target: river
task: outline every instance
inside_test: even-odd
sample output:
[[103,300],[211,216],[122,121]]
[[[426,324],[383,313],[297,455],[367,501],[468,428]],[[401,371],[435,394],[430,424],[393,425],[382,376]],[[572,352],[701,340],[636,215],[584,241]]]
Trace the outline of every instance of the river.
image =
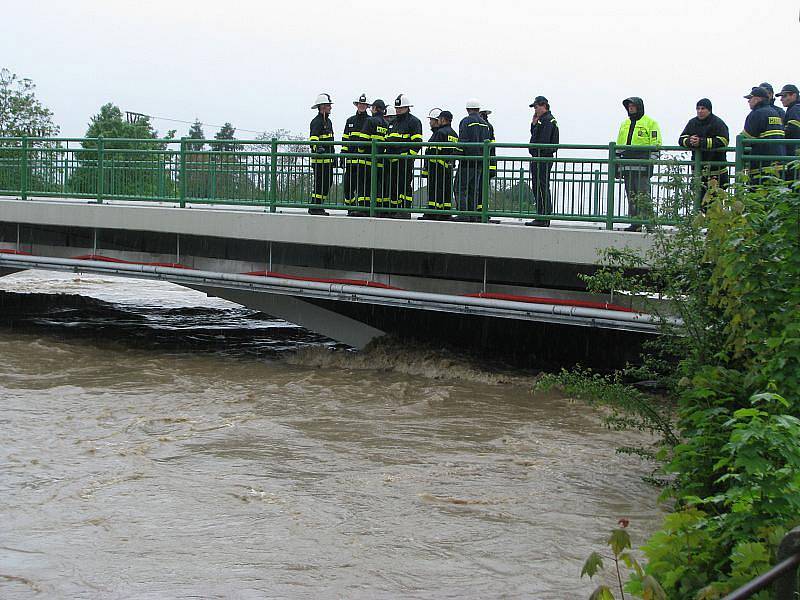
[[[656,490],[641,481],[649,466],[614,451],[637,436],[610,432],[590,409],[554,394],[532,393],[533,374],[486,363],[443,350],[402,347],[388,341],[359,354],[294,326],[168,283],[29,271],[0,279],[0,291],[6,298],[0,318],[0,502],[0,598],[236,598],[587,598],[595,584],[578,575],[588,553],[599,550],[619,517],[628,517],[635,542],[641,543],[663,517]],[[76,294],[85,299],[75,303],[44,294]]]

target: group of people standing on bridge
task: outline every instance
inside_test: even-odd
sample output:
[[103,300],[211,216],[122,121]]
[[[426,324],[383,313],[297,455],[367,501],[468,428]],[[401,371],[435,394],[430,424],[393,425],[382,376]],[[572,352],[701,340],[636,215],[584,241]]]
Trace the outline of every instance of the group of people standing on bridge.
[[[343,197],[350,216],[366,216],[373,190],[377,207],[395,210],[381,211],[380,217],[411,219],[414,167],[423,137],[422,122],[409,111],[414,106],[405,94],[398,95],[390,107],[380,98],[370,102],[364,93],[353,102],[357,112],[347,119],[342,137],[342,157],[335,157],[333,125],[330,118],[333,101],[329,94],[322,93],[310,108],[318,111],[310,126],[311,160],[314,181],[311,214],[325,215],[324,205],[332,186],[334,168],[343,168]],[[453,208],[460,211],[481,211],[483,207],[484,173],[483,142],[496,142],[489,110],[474,99],[466,101],[466,115],[460,122],[457,133],[452,127],[453,113],[435,107],[428,115],[432,133],[423,156],[422,176],[427,178],[429,211],[420,218],[431,220],[450,220]],[[628,117],[620,124],[616,145],[626,147],[618,152],[619,157],[630,161],[618,163],[617,176],[623,181],[630,217],[638,218],[650,203],[650,183],[653,165],[663,140],[658,123],[645,112],[643,99],[630,96],[622,101]],[[713,111],[711,100],[704,98],[696,102],[696,116],[688,122],[678,140],[679,145],[699,154],[702,167],[700,192],[703,199],[710,188],[723,188],[730,184],[725,150],[730,140],[728,126]],[[552,209],[550,175],[559,140],[559,128],[546,97],[538,95],[529,106],[533,111],[530,129],[530,154],[535,159],[530,162],[531,187],[538,217],[525,225],[548,226]],[[753,87],[746,96],[751,110],[745,122],[743,135],[757,139],[800,139],[800,109],[797,86],[788,84],[776,95],[768,82]],[[799,145],[761,144],[756,147],[755,154],[768,157],[800,154]],[[497,175],[496,149],[490,143],[488,175],[491,179]],[[755,176],[772,162],[762,158],[749,165]],[[378,147],[378,155],[373,155],[371,145],[352,142],[396,142]],[[786,178],[799,179],[800,170],[786,168]],[[456,220],[479,221],[480,217],[464,216]],[[785,110],[774,105],[774,97],[780,98]],[[641,226],[633,223],[627,230],[639,231]]]

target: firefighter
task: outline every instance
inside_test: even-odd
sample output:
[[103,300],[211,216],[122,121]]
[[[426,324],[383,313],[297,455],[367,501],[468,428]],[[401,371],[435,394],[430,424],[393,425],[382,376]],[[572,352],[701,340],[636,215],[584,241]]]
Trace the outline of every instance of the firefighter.
[[[528,106],[534,109],[530,129],[531,133],[530,144],[559,144],[559,130],[557,122],[550,111],[549,100],[543,96],[536,96],[533,102]],[[531,161],[530,166],[531,182],[536,204],[536,215],[552,215],[552,205],[550,187],[550,175],[554,161],[548,161]],[[530,148],[529,152],[533,158],[548,157],[552,159],[556,154],[556,150],[551,148]],[[550,221],[546,219],[535,219],[525,223],[525,225],[546,227],[550,225]]]
[[[784,85],[780,93],[776,94],[780,99],[786,111],[784,121],[785,139],[800,140],[800,103],[798,103],[798,87],[792,84]],[[800,166],[791,163],[787,167],[787,180],[800,180]],[[800,161],[800,145],[793,145],[786,143],[786,154]]]
[[[617,141],[618,146],[660,146],[662,142],[661,133],[658,123],[645,113],[643,100],[638,97],[628,97],[622,103],[629,116],[620,125]],[[650,212],[651,208],[650,182],[653,172],[653,164],[633,163],[623,163],[618,165],[618,171],[623,179],[628,205],[628,215],[635,218],[642,212]],[[654,150],[638,150],[634,148],[618,152],[620,158],[637,160],[658,158],[658,152]],[[626,229],[630,231],[641,231],[641,224],[632,224]]]
[[385,119],[388,125],[390,125],[394,122],[397,117],[397,113],[395,109],[394,105],[388,105],[386,111],[385,115]]
[[493,144],[496,142],[493,124],[489,121],[489,116],[493,111],[482,107],[483,108],[478,112],[481,117],[487,124],[489,128],[489,140],[492,145],[490,148],[490,156],[493,158],[490,160],[489,173],[489,179],[497,177],[497,162],[495,158],[496,154],[496,149]]
[[756,87],[760,87],[766,90],[768,95],[768,104],[777,111],[779,115],[782,119],[785,118],[785,110],[780,107],[775,105],[775,95],[774,90],[771,84],[767,82],[762,82]]
[[704,200],[708,191],[710,181],[716,180],[717,185],[712,187],[726,188],[729,183],[728,169],[726,164],[727,156],[725,150],[729,142],[729,130],[724,121],[712,112],[712,102],[705,97],[696,102],[696,116],[688,122],[679,138],[679,145],[692,150],[694,155],[699,152],[701,164],[701,183],[699,194],[700,208],[704,214],[708,207]]
[[[314,142],[332,142],[334,138],[332,123],[329,116],[331,112],[333,101],[328,93],[320,93],[311,108],[319,112],[311,122],[309,139],[312,156],[311,160],[314,184],[311,200],[312,204],[321,205],[326,201],[333,181],[333,168],[335,150],[332,144],[320,144]],[[313,207],[308,210],[309,214],[318,215],[329,215],[322,207]]]
[[[413,178],[414,160],[420,149],[415,144],[423,141],[421,121],[409,111],[413,105],[405,94],[399,94],[393,103],[397,116],[395,120],[389,124],[386,138],[386,142],[403,142],[402,145],[392,146],[387,148],[388,157],[385,161],[389,171],[385,175],[388,179],[388,195],[391,208],[396,209],[411,209],[413,197]],[[394,211],[386,215],[394,218],[411,219],[410,211]]]
[[[363,171],[363,176],[358,177],[358,189],[357,204],[361,207],[370,207],[372,170],[376,168],[376,206],[381,208],[389,204],[384,191],[384,161],[380,157],[373,166],[371,147],[362,146],[357,150],[362,156],[362,163],[360,167]],[[388,124],[384,117],[387,108],[385,102],[381,99],[376,99],[370,108],[372,115],[365,120],[362,130],[360,140],[369,141],[384,142],[388,129]],[[354,211],[354,216],[370,216],[367,211]],[[378,148],[378,154],[383,153],[383,148]]]
[[[744,96],[751,110],[746,119],[743,134],[746,138],[772,140],[785,138],[783,121],[776,109],[769,102],[768,91],[761,87],[753,87],[748,95]],[[753,160],[748,163],[751,176],[751,181],[756,184],[761,183],[770,176],[761,170],[774,164],[769,160]],[[770,156],[781,156],[785,153],[783,146],[778,144],[753,144],[751,153],[755,155]]]
[[[370,105],[365,94],[361,94],[353,103],[356,108],[356,114],[347,119],[342,138],[342,153],[349,154],[358,154],[359,146],[348,146],[347,141],[366,141],[361,137],[363,128],[368,116],[366,111]],[[362,157],[343,157],[341,161],[344,169],[343,182],[343,193],[345,205],[353,206],[356,202],[358,183],[358,178],[364,176],[363,161]],[[348,211],[348,215],[359,214],[358,211]]]
[[[457,148],[434,145],[427,147],[425,166],[422,174],[428,178],[428,209],[439,210],[452,210],[452,187],[454,160],[446,158],[455,154]],[[433,118],[431,122],[433,134],[428,142],[454,143],[458,142],[458,137],[451,125],[453,117],[452,113],[448,111],[439,111],[436,119],[437,127],[433,127]],[[433,220],[450,220],[450,215],[439,213],[427,213],[420,219]]]
[[[481,157],[484,151],[478,146],[458,148],[461,157],[456,176],[456,189],[458,209],[462,211],[481,211],[483,207],[483,167]],[[466,103],[467,116],[462,119],[459,125],[458,139],[459,143],[481,143],[490,139],[489,125],[479,116],[480,104],[477,99],[470,99]],[[457,219],[469,222],[480,222],[481,218],[477,216],[467,216]]]

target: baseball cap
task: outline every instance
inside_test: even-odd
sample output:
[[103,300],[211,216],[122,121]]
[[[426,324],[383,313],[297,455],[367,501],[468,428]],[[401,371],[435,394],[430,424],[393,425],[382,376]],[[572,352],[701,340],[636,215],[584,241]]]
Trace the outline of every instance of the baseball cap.
[[792,93],[796,94],[800,94],[797,86],[793,84],[785,84],[779,93],[775,94],[778,98],[786,94],[790,94]]
[[753,97],[768,98],[768,94],[767,90],[762,87],[753,87],[748,95],[743,96],[745,99],[749,99]]
[[540,95],[535,97],[533,101],[529,106],[530,107],[534,107],[535,105],[548,104],[549,104],[549,102],[547,98],[543,96]]

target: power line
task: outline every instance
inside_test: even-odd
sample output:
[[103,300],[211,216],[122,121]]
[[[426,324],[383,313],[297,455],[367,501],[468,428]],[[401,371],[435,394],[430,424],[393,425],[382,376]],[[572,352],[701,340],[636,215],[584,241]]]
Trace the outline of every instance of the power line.
[[[189,121],[178,119],[149,115],[141,113],[140,114],[152,120],[160,120],[192,125],[196,122],[194,121]],[[236,127],[236,131],[248,132],[249,133],[263,134],[267,133],[266,130],[255,130]],[[225,125],[217,125],[201,122],[200,125],[215,128],[221,128]]]

